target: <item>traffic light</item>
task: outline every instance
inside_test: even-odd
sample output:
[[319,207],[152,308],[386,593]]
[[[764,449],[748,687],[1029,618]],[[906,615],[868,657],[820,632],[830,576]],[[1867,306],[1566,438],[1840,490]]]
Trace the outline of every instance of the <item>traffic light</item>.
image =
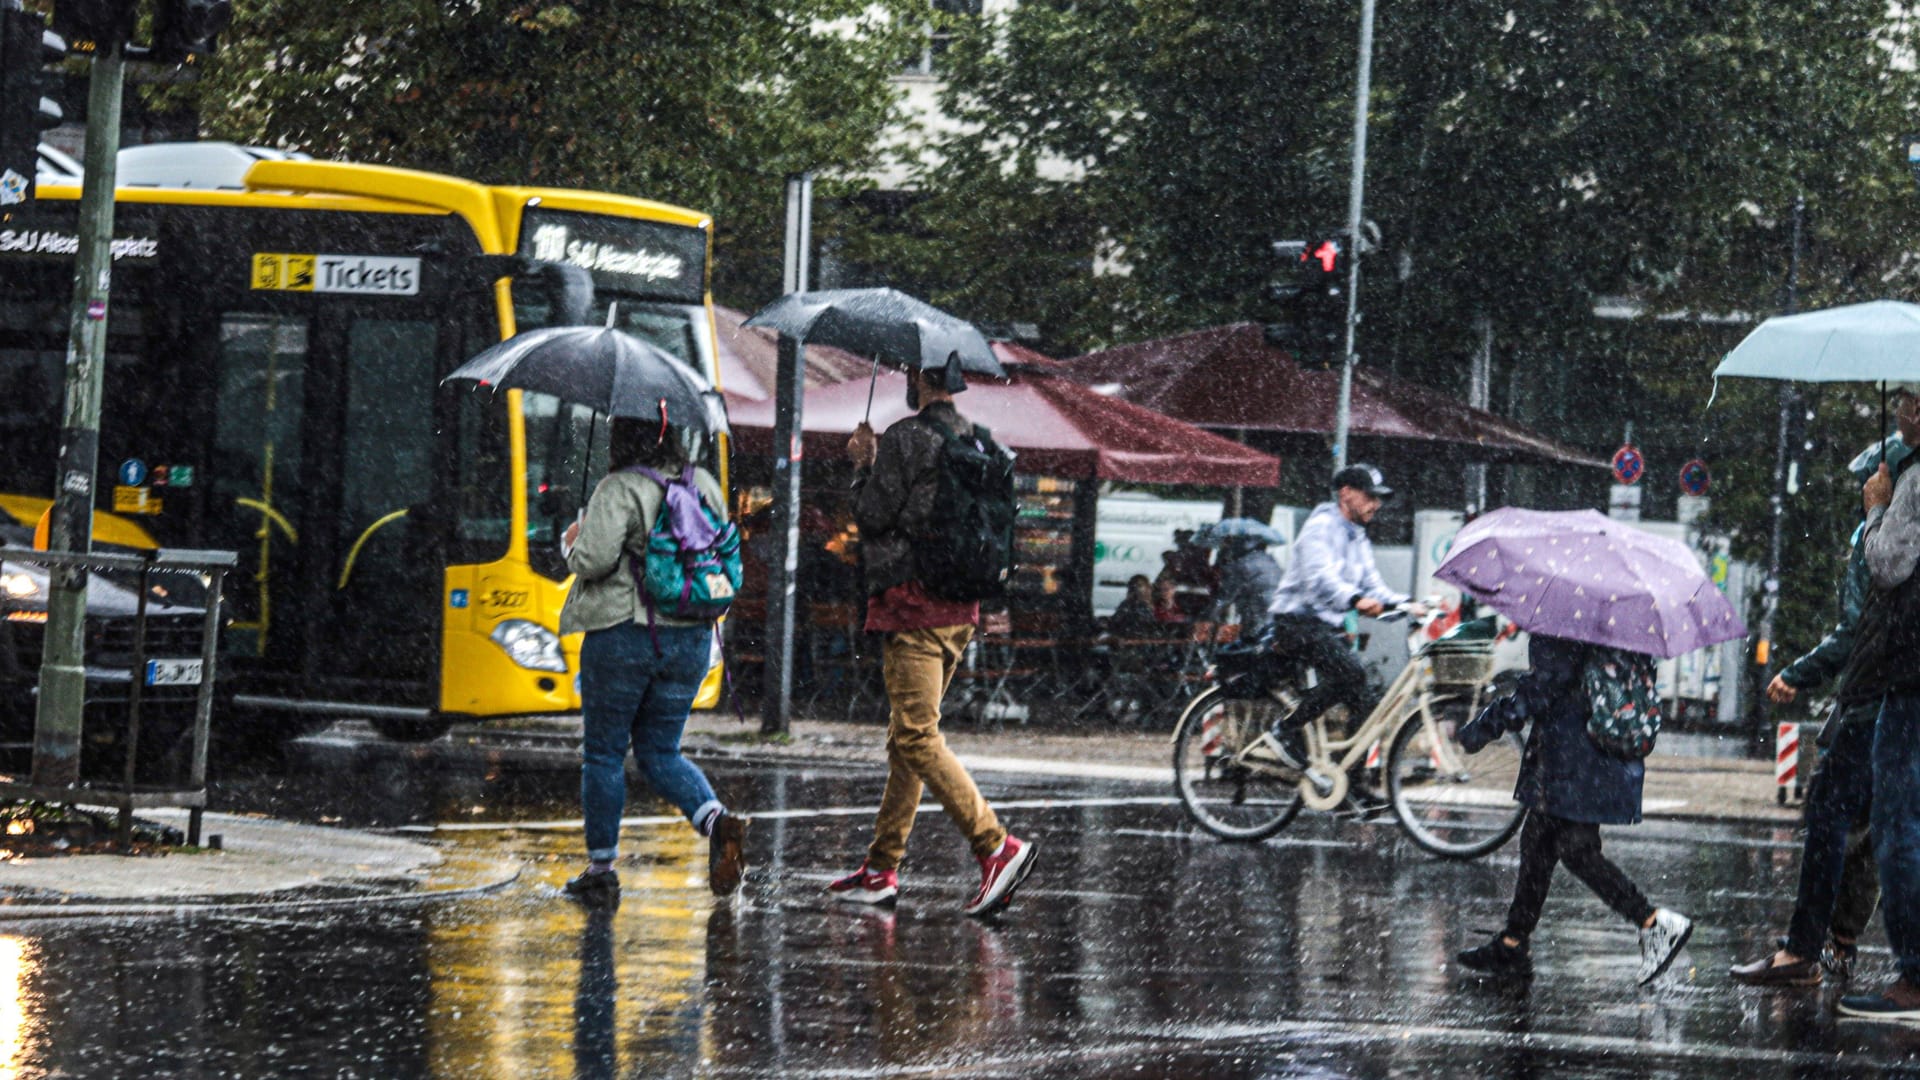
[[1344,360],[1347,311],[1347,284],[1350,250],[1345,234],[1325,234],[1310,240],[1273,241],[1272,249],[1279,266],[1267,285],[1267,298],[1275,304],[1276,321],[1265,325],[1265,340],[1270,344],[1288,350],[1302,367],[1312,370],[1337,370]]
[[230,0],[159,0],[155,14],[152,59],[169,63],[196,64],[213,51],[216,37],[232,20],[232,5]]
[[54,32],[63,37],[72,52],[91,56],[99,53],[102,48],[125,43],[133,32],[136,19],[136,5],[134,0],[56,0],[52,19]]
[[42,16],[20,9],[16,0],[0,0],[0,213],[33,199],[40,133],[62,122],[62,110],[47,91],[53,87],[41,68],[64,58],[67,50],[61,38],[48,30]]

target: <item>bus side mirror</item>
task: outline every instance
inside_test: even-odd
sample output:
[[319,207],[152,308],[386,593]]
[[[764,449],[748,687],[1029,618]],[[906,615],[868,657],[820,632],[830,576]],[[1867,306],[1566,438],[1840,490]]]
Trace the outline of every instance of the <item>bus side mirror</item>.
[[531,285],[538,290],[550,313],[547,325],[555,326],[589,325],[591,320],[595,291],[591,274],[584,268],[570,264],[545,261],[514,255],[478,255],[470,258],[478,275],[490,282],[502,277],[512,277],[518,285]]
[[595,288],[590,272],[576,265],[548,262],[538,262],[535,267],[540,281],[542,291],[549,304],[550,325],[561,326],[586,325],[590,323],[594,301]]

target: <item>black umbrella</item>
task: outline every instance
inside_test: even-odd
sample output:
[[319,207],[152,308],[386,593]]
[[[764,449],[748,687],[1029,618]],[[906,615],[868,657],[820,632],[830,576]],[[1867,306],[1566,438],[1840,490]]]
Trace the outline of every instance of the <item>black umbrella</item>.
[[873,358],[875,376],[880,363],[908,372],[939,368],[1002,378],[1007,376],[982,334],[973,325],[920,300],[890,288],[860,288],[789,294],[766,306],[746,321],[748,327],[767,327],[802,342],[832,346]]
[[442,381],[472,381],[497,390],[519,389],[547,394],[614,416],[658,419],[709,438],[728,432],[722,399],[705,378],[670,353],[624,331],[608,328],[571,326],[540,329],[519,334],[474,356]]
[[[520,333],[472,357],[442,381],[471,381],[498,391],[516,389],[546,394],[593,409],[595,423],[600,413],[621,417],[657,419],[709,439],[729,431],[723,398],[703,376],[665,350],[618,329],[566,325]],[[587,478],[583,471],[581,503],[585,505]],[[588,447],[592,446],[593,430],[589,426]]]

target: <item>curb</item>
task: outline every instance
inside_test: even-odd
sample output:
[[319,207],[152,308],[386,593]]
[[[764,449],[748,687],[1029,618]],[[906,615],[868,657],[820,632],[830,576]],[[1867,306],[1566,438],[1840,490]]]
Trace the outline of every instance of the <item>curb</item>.
[[173,903],[141,902],[91,904],[56,901],[0,903],[0,924],[11,922],[96,917],[154,916],[165,915],[185,917],[199,914],[268,909],[280,911],[313,910],[348,907],[389,906],[472,897],[497,892],[518,880],[523,869],[517,864],[496,863],[503,873],[494,880],[461,887],[345,897],[309,898],[286,897],[281,899],[252,897],[227,901],[217,897]]

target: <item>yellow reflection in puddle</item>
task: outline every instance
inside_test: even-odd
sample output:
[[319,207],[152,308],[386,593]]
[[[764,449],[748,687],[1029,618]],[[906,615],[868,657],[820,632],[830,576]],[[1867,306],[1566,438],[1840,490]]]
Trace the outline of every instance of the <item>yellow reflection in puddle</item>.
[[0,1080],[16,1080],[20,1071],[20,1060],[28,1037],[29,1021],[25,1002],[28,978],[35,967],[24,938],[13,936],[0,936]]
[[706,929],[713,902],[706,883],[706,841],[684,827],[626,831],[621,836],[623,902],[610,918],[595,920],[557,893],[560,882],[580,868],[579,834],[525,839],[520,853],[538,867],[527,879],[534,893],[502,897],[484,919],[452,907],[434,915],[428,941],[431,989],[429,1074],[436,1077],[571,1077],[579,1075],[657,1075],[683,1068],[697,1031],[706,955]]

